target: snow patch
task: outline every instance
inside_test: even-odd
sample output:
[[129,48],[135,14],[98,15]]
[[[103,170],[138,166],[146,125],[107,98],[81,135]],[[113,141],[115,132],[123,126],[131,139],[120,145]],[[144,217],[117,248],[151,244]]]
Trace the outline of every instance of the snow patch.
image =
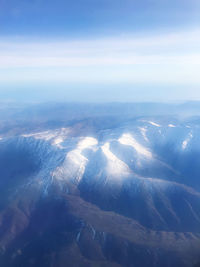
[[59,138],[55,138],[52,143],[52,144],[61,148],[62,148],[61,143],[65,142],[64,141],[63,137],[57,137]]
[[98,143],[98,142],[95,138],[91,137],[85,137],[78,143],[76,148],[67,153],[65,160],[62,166],[58,167],[52,175],[58,179],[68,179],[72,178],[77,183],[79,183],[82,178],[83,177],[88,160],[82,153],[84,149],[90,149],[95,150]]
[[130,174],[130,170],[128,166],[129,165],[127,165],[110,151],[110,143],[106,142],[101,148],[103,152],[108,160],[107,170],[109,174],[116,176],[121,176],[121,175],[125,176]]
[[136,141],[134,137],[130,134],[123,134],[118,140],[121,144],[130,146],[134,148],[137,152],[138,153],[146,157],[151,158],[152,158],[152,153],[147,149]]
[[175,125],[171,124],[169,124],[168,127],[172,128],[177,127]]
[[79,231],[76,237],[76,242],[78,243],[80,239],[81,231]]
[[83,139],[78,143],[77,149],[81,150],[81,151],[85,149],[93,149],[94,151],[96,144],[97,146],[98,142],[97,139],[96,139],[92,137],[87,137]]
[[149,141],[146,135],[147,129],[143,127],[139,127],[141,133],[145,141],[149,142]]
[[162,127],[160,125],[154,122],[150,121],[147,122],[150,123],[152,125],[158,127]]
[[188,137],[182,142],[182,149],[185,150],[187,148],[188,144],[192,138],[193,136],[194,135],[190,132]]
[[42,139],[40,140],[50,141],[52,145],[54,145],[60,148],[63,148],[61,144],[67,137],[70,131],[70,129],[68,128],[62,128],[60,129],[44,131],[35,133],[25,134],[21,136],[26,137],[32,137],[36,139]]

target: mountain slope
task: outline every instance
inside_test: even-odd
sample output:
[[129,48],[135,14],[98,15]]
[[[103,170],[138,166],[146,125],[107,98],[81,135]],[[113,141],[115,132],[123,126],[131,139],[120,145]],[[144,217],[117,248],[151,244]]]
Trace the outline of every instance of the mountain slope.
[[0,261],[2,266],[41,266],[45,267],[70,266],[148,266],[152,267],[163,266],[191,266],[199,260],[200,242],[200,207],[199,156],[200,152],[199,141],[199,123],[192,120],[184,122],[164,117],[143,117],[135,119],[129,119],[116,125],[112,128],[101,129],[97,122],[95,127],[88,126],[88,120],[64,127],[53,129],[47,129],[37,132],[28,131],[11,136],[2,133],[0,143],[0,169],[1,173],[0,188]]

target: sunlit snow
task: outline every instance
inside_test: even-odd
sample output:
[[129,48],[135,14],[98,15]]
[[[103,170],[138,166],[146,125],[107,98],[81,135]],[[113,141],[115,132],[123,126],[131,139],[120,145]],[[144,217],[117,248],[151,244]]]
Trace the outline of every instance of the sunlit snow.
[[147,129],[143,127],[141,127],[139,128],[144,139],[144,140],[148,142],[149,141],[146,135]]
[[98,142],[95,138],[91,137],[85,137],[79,141],[76,148],[67,153],[65,160],[62,166],[57,168],[53,175],[59,179],[63,179],[74,178],[74,179],[78,184],[82,178],[83,177],[88,160],[83,154],[82,156],[82,151],[85,149],[90,149],[94,150],[95,149]]
[[192,133],[189,133],[189,135],[182,143],[182,149],[185,150],[187,148],[188,144],[192,138],[193,137]]
[[160,125],[154,122],[150,121],[147,122],[154,126],[159,127],[160,127]]
[[89,149],[94,149],[97,144],[98,144],[98,140],[92,137],[85,137],[85,138],[81,140],[78,144],[77,149],[81,150],[81,151],[88,148]]
[[103,152],[107,158],[108,162],[107,169],[108,173],[113,175],[116,176],[125,175],[123,176],[129,175],[130,171],[129,167],[126,164],[110,151],[110,145],[107,141],[101,148]]
[[41,139],[47,141],[49,141],[53,144],[51,145],[56,145],[57,147],[62,148],[61,143],[66,139],[68,134],[69,134],[70,130],[69,128],[62,128],[60,129],[44,131],[35,133],[25,134],[21,136],[26,137],[34,137],[36,139]]
[[118,140],[121,144],[130,146],[134,148],[138,153],[145,156],[145,157],[152,158],[152,153],[147,149],[145,147],[138,143],[132,135],[127,133],[128,134],[123,134]]

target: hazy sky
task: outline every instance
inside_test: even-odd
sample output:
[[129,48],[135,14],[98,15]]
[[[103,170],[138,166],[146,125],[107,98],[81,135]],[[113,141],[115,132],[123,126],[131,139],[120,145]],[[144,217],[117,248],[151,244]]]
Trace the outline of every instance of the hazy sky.
[[53,0],[0,0],[0,99],[36,100],[47,101],[52,100],[89,101],[171,101],[200,99],[200,0],[194,0],[69,0]]

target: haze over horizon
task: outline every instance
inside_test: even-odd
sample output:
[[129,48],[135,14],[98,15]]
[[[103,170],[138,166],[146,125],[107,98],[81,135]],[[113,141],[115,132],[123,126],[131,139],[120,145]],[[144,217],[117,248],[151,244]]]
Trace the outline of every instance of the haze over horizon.
[[34,0],[30,2],[23,1],[17,2],[0,0],[0,96],[1,100],[34,101],[48,101],[109,102],[118,101],[122,102],[153,101],[169,102],[174,101],[200,100],[200,78],[198,69],[200,62],[200,2],[196,0],[187,1],[175,0],[166,1],[150,0],[135,1],[105,0],[97,1],[85,0],[67,1],[62,0],[54,1]]

